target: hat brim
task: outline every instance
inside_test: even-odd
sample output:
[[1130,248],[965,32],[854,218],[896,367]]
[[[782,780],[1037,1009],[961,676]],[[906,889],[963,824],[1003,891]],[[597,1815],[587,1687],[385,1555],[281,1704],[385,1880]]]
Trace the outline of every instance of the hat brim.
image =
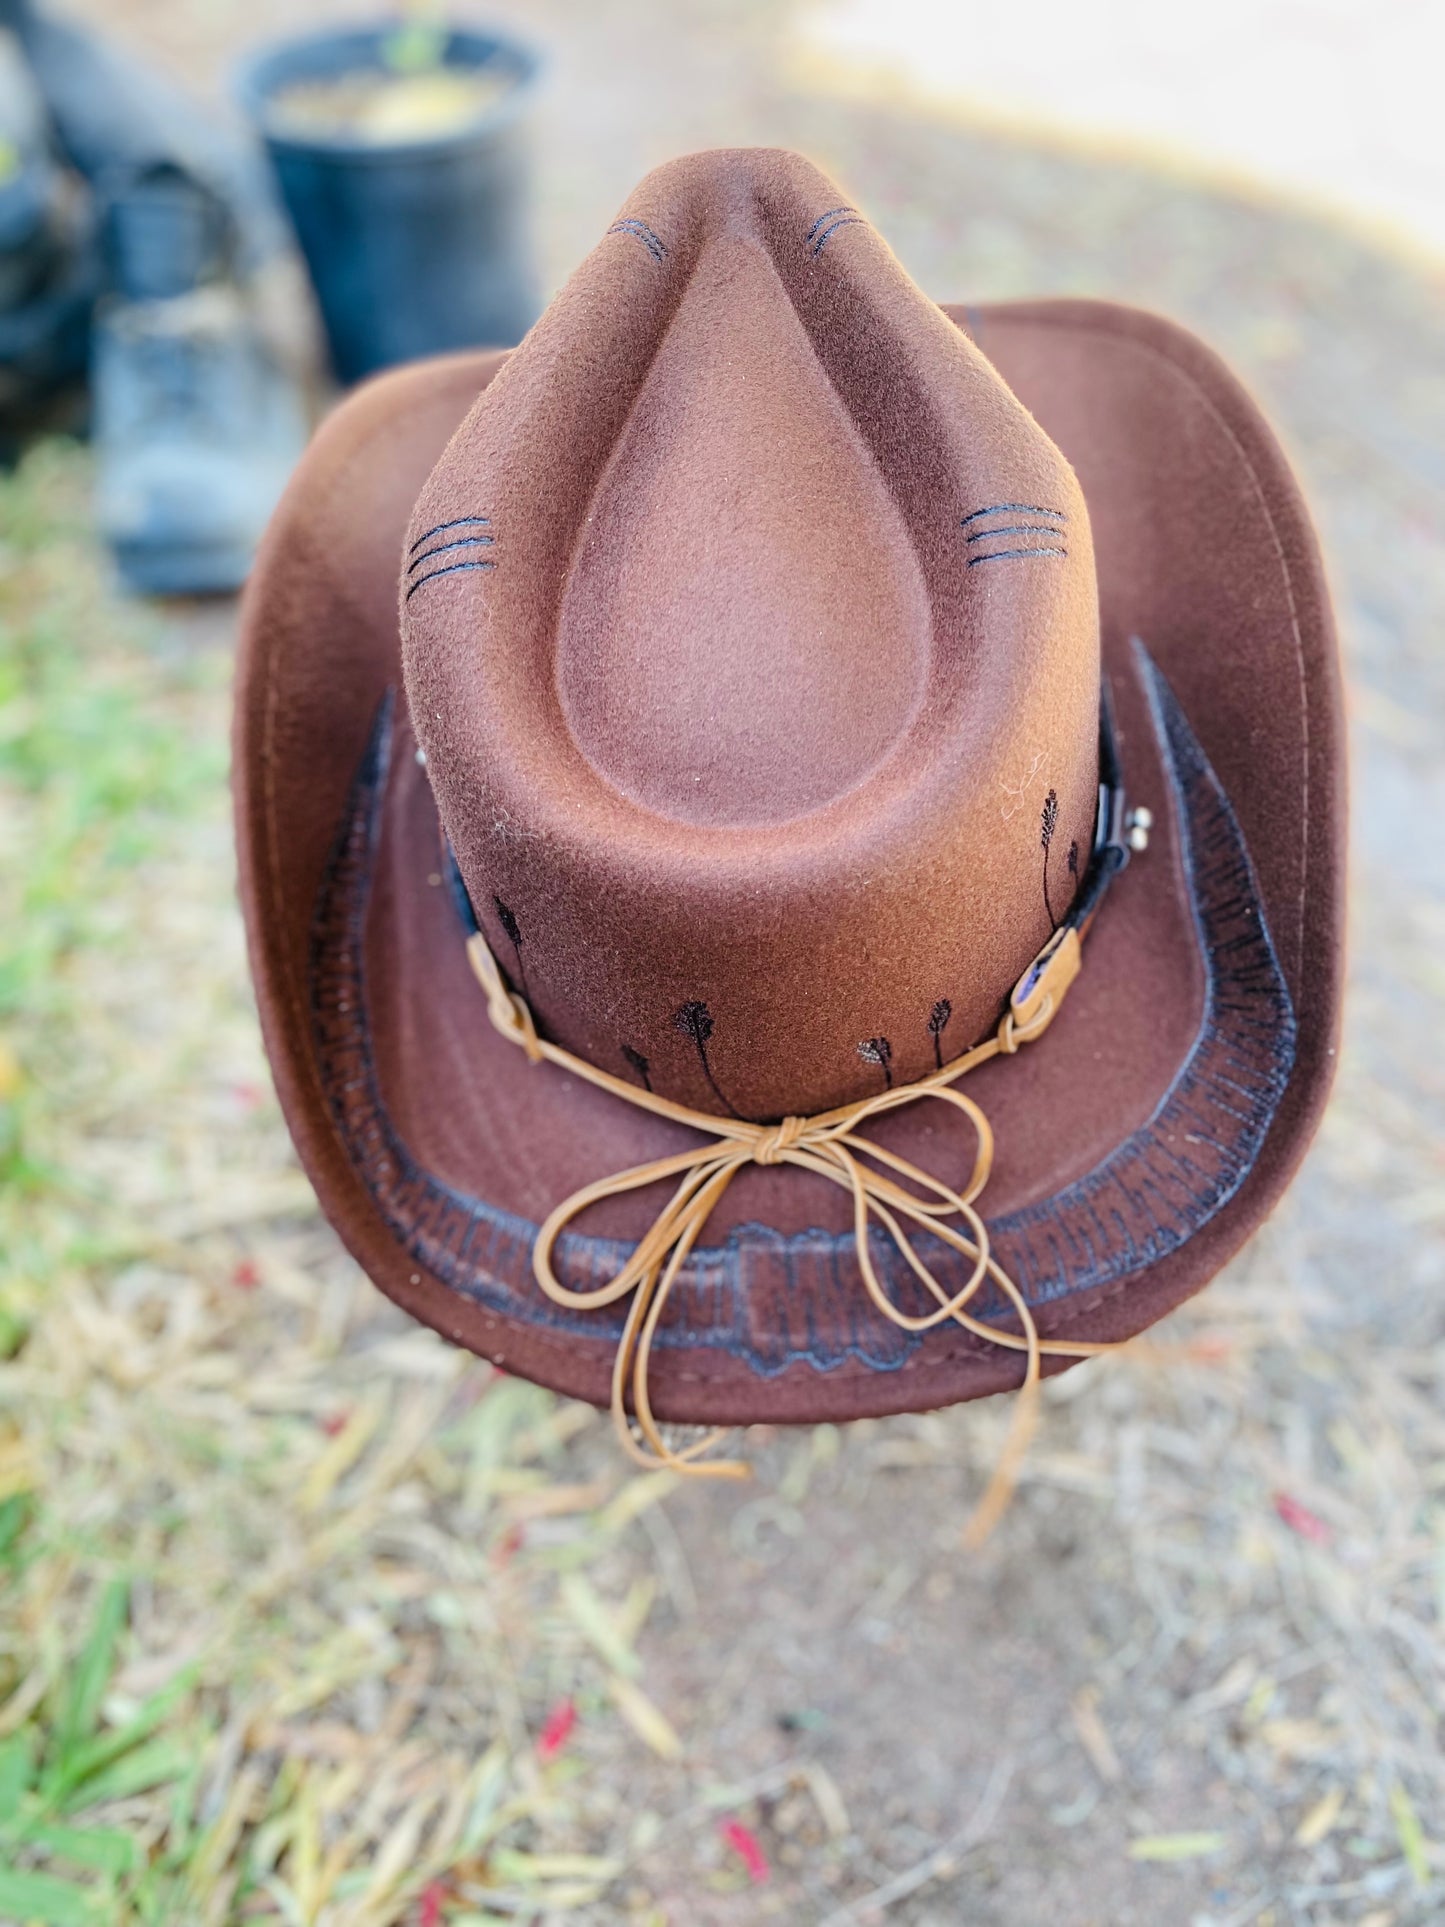
[[[951,310],[1074,465],[1089,505],[1099,572],[1103,649],[1129,797],[1155,816],[1149,851],[1116,880],[1066,1007],[1039,1045],[976,1071],[967,1088],[992,1120],[999,1150],[983,1206],[994,1245],[1048,1336],[1116,1340],[1144,1328],[1206,1282],[1265,1217],[1300,1159],[1326,1098],[1335,1054],[1341,977],[1344,780],[1337,650],[1316,544],[1290,469],[1256,408],[1214,354],[1173,324],[1109,303],[1050,302]],[[373,1280],[416,1317],[498,1363],[568,1394],[605,1404],[621,1316],[559,1310],[531,1278],[534,1227],[577,1186],[683,1147],[689,1134],[525,1056],[493,1031],[468,964],[435,808],[405,709],[397,612],[397,563],[411,506],[441,450],[503,358],[473,354],[420,365],[371,383],[338,409],[309,450],[269,531],[245,604],[236,709],[235,774],[242,892],[262,1026],[289,1127],[327,1215]],[[951,1326],[911,1336],[877,1315],[864,1295],[843,1195],[793,1169],[747,1169],[727,1193],[675,1289],[654,1350],[651,1399],[659,1417],[710,1424],[837,1419],[932,1407],[1018,1383],[1018,1359]],[[599,1205],[561,1245],[559,1270],[571,1285],[602,1284],[650,1222],[662,1197],[637,1193]],[[973,1146],[946,1106],[918,1105],[889,1117],[877,1137],[945,1178],[969,1168]],[[879,1250],[879,1265],[905,1302],[913,1282]]]

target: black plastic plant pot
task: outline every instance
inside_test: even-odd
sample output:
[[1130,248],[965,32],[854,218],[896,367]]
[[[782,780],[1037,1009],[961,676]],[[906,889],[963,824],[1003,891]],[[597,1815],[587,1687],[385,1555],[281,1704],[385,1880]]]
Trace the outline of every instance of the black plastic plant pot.
[[385,24],[374,28],[319,32],[264,48],[244,65],[238,77],[241,102],[267,146],[317,294],[335,373],[346,384],[400,361],[460,348],[515,345],[535,318],[539,307],[530,250],[527,127],[541,62],[521,43],[489,33],[455,28],[442,37],[437,58],[444,69],[483,69],[498,85],[497,97],[463,124],[419,139],[379,140],[295,124],[278,109],[278,97],[297,88],[388,70],[387,53],[400,29]]

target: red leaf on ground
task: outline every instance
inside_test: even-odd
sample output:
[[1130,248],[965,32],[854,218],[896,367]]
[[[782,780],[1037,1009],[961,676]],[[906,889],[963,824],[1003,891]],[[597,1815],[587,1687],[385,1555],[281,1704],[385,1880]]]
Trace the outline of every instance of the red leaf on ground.
[[1277,1492],[1274,1496],[1274,1504],[1277,1515],[1290,1530],[1318,1545],[1328,1545],[1333,1537],[1333,1530],[1325,1521],[1287,1493]]
[[321,1421],[321,1428],[328,1437],[335,1437],[344,1429],[349,1417],[349,1412],[342,1410],[330,1414]]
[[441,1927],[442,1916],[441,1912],[445,1891],[442,1881],[433,1881],[422,1891],[417,1918],[417,1927]]
[[1199,1335],[1189,1342],[1187,1349],[1193,1359],[1206,1363],[1224,1362],[1233,1356],[1235,1349],[1234,1341],[1225,1334],[1206,1333]]
[[522,1547],[525,1541],[524,1529],[520,1523],[513,1523],[500,1537],[495,1544],[492,1554],[494,1561],[498,1567],[504,1568]]
[[260,1273],[255,1263],[249,1259],[238,1262],[232,1274],[232,1281],[235,1286],[244,1290],[252,1290],[260,1285]]
[[549,1714],[537,1742],[536,1751],[542,1762],[549,1762],[557,1757],[569,1740],[577,1723],[577,1714],[573,1701],[569,1698],[558,1703]]
[[755,1835],[741,1821],[729,1820],[720,1825],[719,1832],[724,1844],[742,1860],[750,1880],[755,1884],[762,1884],[770,1879],[770,1867],[767,1857]]

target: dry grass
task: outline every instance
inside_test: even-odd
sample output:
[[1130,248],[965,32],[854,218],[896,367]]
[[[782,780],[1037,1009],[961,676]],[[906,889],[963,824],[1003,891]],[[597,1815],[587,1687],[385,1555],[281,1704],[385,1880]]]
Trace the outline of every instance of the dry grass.
[[259,1051],[234,910],[223,772],[224,664],[173,654],[103,593],[83,527],[84,465],[50,449],[7,487],[3,729],[5,1190],[0,1228],[6,1361],[0,1376],[0,1693],[1,1917],[63,1922],[280,1920],[378,1926],[446,1908],[446,1919],[533,1916],[583,1907],[615,1877],[618,1861],[576,1851],[587,1800],[575,1746],[543,1761],[535,1744],[549,1707],[615,1708],[659,1751],[675,1740],[638,1680],[634,1648],[653,1590],[620,1559],[639,1515],[665,1488],[579,1443],[594,1418],[446,1348],[388,1311],[337,1249],[292,1161]]

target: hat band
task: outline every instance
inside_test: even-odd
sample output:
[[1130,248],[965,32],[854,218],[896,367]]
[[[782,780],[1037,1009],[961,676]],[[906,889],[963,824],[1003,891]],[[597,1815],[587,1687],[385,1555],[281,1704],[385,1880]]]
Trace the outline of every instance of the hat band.
[[[552,1211],[540,1228],[533,1249],[533,1274],[548,1299],[571,1310],[597,1310],[631,1296],[612,1371],[610,1410],[628,1455],[645,1466],[711,1477],[749,1477],[742,1461],[704,1458],[722,1432],[718,1430],[678,1451],[665,1441],[649,1405],[648,1372],[653,1340],[677,1277],[732,1179],[748,1165],[789,1164],[827,1179],[852,1195],[857,1260],[867,1293],[882,1316],[912,1334],[952,1321],[979,1338],[1025,1355],[1024,1377],[1003,1451],[965,1533],[966,1544],[981,1545],[1006,1508],[1021,1459],[1035,1428],[1043,1357],[1083,1358],[1119,1348],[1109,1343],[1043,1339],[1021,1290],[991,1255],[988,1229],[974,1205],[990,1176],[994,1135],[980,1106],[953,1086],[981,1064],[1034,1042],[1051,1024],[1082,965],[1082,945],[1109,882],[1129,856],[1122,840],[1123,796],[1107,703],[1102,714],[1100,802],[1093,857],[1073,909],[1017,982],[995,1033],[925,1077],[812,1116],[762,1123],[697,1111],[609,1073],[538,1035],[527,999],[509,987],[482,931],[474,928],[465,945],[494,1027],[536,1063],[549,1062],[629,1103],[701,1134],[704,1143],[580,1187]],[[617,1274],[605,1285],[582,1293],[566,1288],[557,1276],[551,1258],[560,1233],[591,1204],[676,1178],[675,1192]],[[973,1125],[977,1146],[972,1173],[963,1189],[954,1188],[858,1133],[865,1121],[928,1098],[951,1105]],[[935,1309],[916,1317],[891,1301],[871,1260],[869,1231],[875,1219],[934,1300]],[[973,1264],[964,1286],[949,1294],[915,1249],[907,1226],[928,1231]],[[968,1307],[988,1279],[1018,1314],[1019,1332],[979,1320]],[[628,1391],[638,1434],[628,1421]]]

